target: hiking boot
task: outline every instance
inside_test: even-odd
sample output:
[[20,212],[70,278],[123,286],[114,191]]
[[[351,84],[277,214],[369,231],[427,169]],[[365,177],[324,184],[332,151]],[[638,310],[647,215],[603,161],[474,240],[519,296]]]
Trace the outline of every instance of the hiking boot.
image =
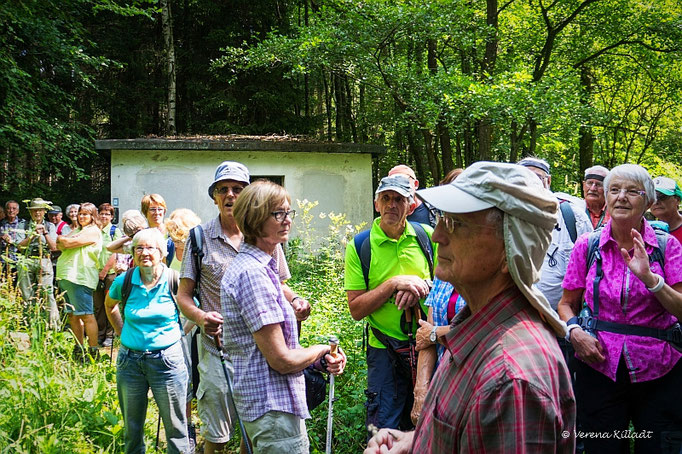
[[107,348],[112,346],[113,342],[113,338],[112,337],[108,337],[102,342],[102,346]]
[[72,358],[74,361],[82,363],[84,358],[84,350],[82,346],[78,344],[76,344],[73,349],[72,354]]
[[196,450],[196,430],[194,425],[190,423],[189,423],[187,427],[188,436],[189,442],[189,452],[190,454],[194,454]]
[[[93,361],[97,361],[100,359],[101,355],[99,350],[98,347],[89,347],[88,353],[90,357],[91,357]],[[84,360],[87,360],[87,357],[84,357]]]

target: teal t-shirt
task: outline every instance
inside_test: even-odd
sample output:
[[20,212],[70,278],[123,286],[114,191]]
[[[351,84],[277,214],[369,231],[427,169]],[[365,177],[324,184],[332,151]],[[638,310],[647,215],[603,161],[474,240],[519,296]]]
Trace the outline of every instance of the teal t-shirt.
[[[178,312],[174,301],[171,295],[171,290],[169,285],[167,269],[165,265],[163,274],[155,286],[148,290],[141,281],[139,268],[134,268],[131,282],[132,287],[124,309],[124,321],[121,336],[121,343],[130,349],[143,351],[163,349],[172,345],[181,338],[181,333],[178,318]],[[120,301],[123,282],[126,274],[122,273],[114,281],[109,290],[109,295],[112,299]]]
[[[414,275],[426,279],[431,279],[428,262],[418,243],[414,228],[408,223],[400,238],[396,240],[387,236],[380,227],[380,217],[373,222],[369,238],[372,251],[369,275],[369,290],[373,289],[393,276],[404,275]],[[367,317],[369,324],[389,336],[403,340],[408,339],[400,327],[400,319],[403,311],[397,310],[394,295],[377,310]],[[360,261],[354,242],[350,241],[346,247],[345,262],[344,290],[362,290],[366,289]],[[382,344],[377,340],[370,330],[369,344],[376,348],[384,348]],[[434,230],[430,226],[422,224],[430,238]],[[428,311],[422,298],[420,303],[425,315]],[[437,248],[436,244],[432,242],[435,260]],[[415,333],[419,322],[413,321],[413,329]]]

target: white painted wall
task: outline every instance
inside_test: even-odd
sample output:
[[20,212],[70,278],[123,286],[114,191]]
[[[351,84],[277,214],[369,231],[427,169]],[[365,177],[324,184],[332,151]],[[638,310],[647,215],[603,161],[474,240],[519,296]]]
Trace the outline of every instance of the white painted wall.
[[[345,213],[353,224],[364,222],[370,223],[373,215],[372,203],[373,197],[371,175],[371,155],[362,153],[263,152],[190,150],[176,151],[142,150],[111,150],[111,198],[119,201],[119,214],[130,209],[140,209],[140,201],[144,194],[159,193],[165,198],[168,208],[168,214],[177,208],[190,208],[200,216],[203,222],[218,215],[218,210],[207,194],[208,186],[212,183],[215,169],[222,161],[229,160],[241,162],[248,167],[251,175],[284,175],[284,185],[292,199],[292,207],[298,211],[296,200],[319,201],[319,205],[311,212],[317,216],[313,224],[319,234],[327,233],[328,220],[317,217],[320,212]],[[295,228],[298,218],[294,222],[293,237],[297,236]]]

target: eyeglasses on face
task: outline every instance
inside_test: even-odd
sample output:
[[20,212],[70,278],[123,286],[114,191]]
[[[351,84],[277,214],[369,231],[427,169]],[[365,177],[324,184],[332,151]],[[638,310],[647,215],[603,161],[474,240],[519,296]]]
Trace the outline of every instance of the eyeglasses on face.
[[603,187],[603,183],[602,181],[594,180],[586,180],[585,183],[588,188],[594,187],[598,188],[602,188]]
[[442,223],[449,234],[453,234],[457,230],[463,227],[468,226],[470,227],[475,226],[481,228],[494,229],[498,228],[495,226],[487,225],[467,222],[463,221],[451,216],[451,215],[435,208],[431,208],[430,212],[435,216],[438,223]]
[[280,211],[275,211],[270,213],[275,219],[275,220],[279,222],[283,222],[288,216],[291,221],[295,218],[296,212],[295,210],[283,211],[285,210],[278,210]]
[[229,192],[231,191],[234,195],[238,195],[243,191],[244,187],[240,186],[224,186],[219,188],[217,186],[214,190],[214,194],[217,195],[225,195]]
[[144,251],[150,251],[148,252],[153,253],[158,250],[160,250],[158,248],[150,246],[136,246],[134,249],[135,253],[140,254],[144,253]]
[[152,207],[154,208],[149,208],[148,211],[152,213],[161,213],[165,212],[165,209],[162,207]]
[[645,190],[640,190],[623,188],[619,188],[611,187],[608,192],[611,196],[615,197],[619,197],[623,192],[627,198],[633,199],[637,197],[641,197],[644,198],[646,194]]

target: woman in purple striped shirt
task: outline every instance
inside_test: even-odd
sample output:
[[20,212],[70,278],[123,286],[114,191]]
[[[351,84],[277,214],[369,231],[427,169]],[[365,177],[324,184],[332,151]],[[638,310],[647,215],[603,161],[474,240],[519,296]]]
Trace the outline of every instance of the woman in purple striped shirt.
[[342,352],[335,358],[329,355],[330,345],[313,345],[303,349],[298,342],[298,332],[294,310],[283,294],[273,254],[278,244],[287,242],[295,211],[290,209],[290,197],[283,187],[268,181],[257,181],[244,189],[234,205],[234,216],[244,237],[244,244],[223,277],[221,285],[221,302],[224,312],[224,343],[234,367],[233,400],[256,453],[309,453],[309,444],[304,420],[310,417],[307,407],[303,369],[314,363],[318,369],[340,375],[347,360]]

